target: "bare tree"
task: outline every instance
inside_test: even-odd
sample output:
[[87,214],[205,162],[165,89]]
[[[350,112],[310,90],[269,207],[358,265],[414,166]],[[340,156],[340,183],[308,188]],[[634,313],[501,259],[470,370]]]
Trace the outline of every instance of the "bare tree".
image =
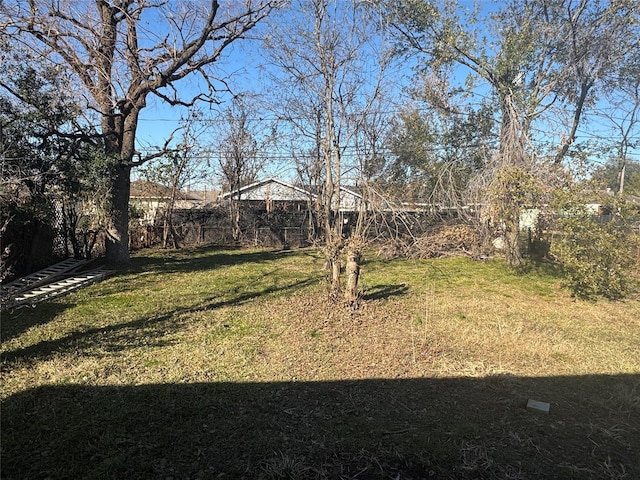
[[640,148],[640,59],[636,55],[632,60],[621,65],[616,76],[610,80],[604,97],[606,101],[605,105],[597,110],[596,114],[611,126],[612,133],[611,138],[615,144],[614,148],[615,152],[617,180],[617,192],[623,194],[625,190],[625,181],[627,177],[627,169],[629,162],[629,154],[635,149]]
[[[341,258],[346,240],[343,228],[343,218],[340,212],[345,172],[357,167],[354,156],[349,150],[354,147],[354,139],[381,91],[383,74],[388,63],[382,48],[381,38],[376,34],[381,30],[362,3],[349,1],[297,0],[287,18],[275,19],[279,23],[274,25],[266,44],[271,62],[277,67],[278,74],[273,80],[285,94],[279,97],[278,115],[306,140],[298,145],[299,158],[309,158],[319,172],[317,160],[321,159],[323,180],[319,194],[319,207],[322,219],[323,249],[330,281],[330,296],[337,300],[343,293],[341,282]],[[347,301],[353,300],[352,292],[346,292]]]
[[202,149],[199,138],[203,131],[198,122],[201,113],[196,110],[191,110],[186,119],[182,120],[183,127],[180,144],[163,156],[150,161],[142,169],[142,176],[151,181],[169,189],[169,197],[166,201],[162,212],[163,228],[163,248],[180,248],[180,239],[174,224],[174,214],[176,203],[184,191],[185,186],[203,179],[204,173],[203,168],[203,157],[201,153]]
[[239,96],[234,98],[231,105],[223,113],[217,129],[219,140],[216,153],[220,169],[219,175],[225,189],[230,192],[229,208],[233,227],[233,239],[237,242],[240,238],[240,210],[239,205],[241,194],[240,189],[256,181],[259,174],[265,166],[266,158],[264,150],[269,138],[261,137],[258,129],[257,118],[249,115],[249,107],[243,98]]
[[[78,92],[99,118],[103,148],[112,159],[113,164],[107,232],[107,260],[114,263],[129,262],[128,241],[128,208],[131,169],[163,153],[142,157],[136,153],[136,134],[140,115],[146,106],[149,96],[154,96],[171,105],[191,106],[198,101],[215,101],[225,84],[218,79],[210,66],[219,60],[224,50],[234,42],[242,38],[282,2],[278,0],[249,0],[231,3],[225,11],[216,0],[208,2],[149,1],[113,0],[60,0],[52,3],[42,0],[9,0],[0,4],[0,13],[7,18],[7,29],[40,54],[73,73],[84,91]],[[201,92],[186,93],[179,81],[199,73],[204,86]]]

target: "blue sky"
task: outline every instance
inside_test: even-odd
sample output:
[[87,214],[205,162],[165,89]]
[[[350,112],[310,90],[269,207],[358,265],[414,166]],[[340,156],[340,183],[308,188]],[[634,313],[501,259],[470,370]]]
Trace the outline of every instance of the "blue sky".
[[[265,33],[264,28],[259,28],[253,32],[258,39],[245,41],[234,44],[214,67],[220,76],[228,79],[235,94],[246,90],[258,90],[263,86],[264,78],[259,67],[264,60],[260,54],[260,39]],[[180,118],[186,115],[186,109],[178,107],[170,107],[162,104],[160,100],[150,96],[147,107],[141,114],[138,132],[138,149],[145,150],[161,145],[180,125]],[[589,139],[599,140],[612,138],[612,130],[601,122],[592,121],[588,124],[583,124],[579,130],[580,140]],[[549,126],[538,132],[548,144],[558,144],[561,132]],[[196,77],[181,81],[178,87],[186,92],[199,90],[203,86]],[[210,114],[213,122],[217,111],[225,106],[221,105],[212,107],[202,106],[203,110]],[[411,77],[413,73],[410,68],[405,68],[406,77],[400,83],[405,84],[412,81]],[[640,152],[636,149],[630,151],[629,157],[640,161]],[[485,11],[496,7],[499,2],[488,1],[484,7]],[[282,165],[264,174],[287,174],[282,171]],[[460,68],[457,78],[462,82],[467,72]],[[459,2],[464,6],[471,6],[473,1]],[[481,86],[476,93],[489,94]],[[402,98],[402,91],[398,90],[394,94]],[[221,94],[221,100],[228,99],[228,95]],[[261,114],[268,118],[268,113]],[[178,134],[176,140],[180,139]]]

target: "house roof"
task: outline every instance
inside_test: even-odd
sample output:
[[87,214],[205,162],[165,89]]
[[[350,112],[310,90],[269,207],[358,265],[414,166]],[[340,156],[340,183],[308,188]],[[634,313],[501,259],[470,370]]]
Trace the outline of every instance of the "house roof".
[[[263,199],[259,192],[266,192],[268,188],[273,200],[306,200],[310,198],[315,198],[317,195],[309,191],[273,177],[247,185],[233,192],[227,192],[218,197],[222,200],[226,200],[234,196],[239,196],[241,200]],[[251,198],[253,192],[258,193],[257,198]],[[274,187],[273,191],[270,187]]]
[[[233,193],[234,196],[239,195],[241,200],[250,200],[255,198],[250,198],[250,192],[258,192],[269,186],[279,187],[279,190],[270,192],[272,200],[306,200],[310,198],[316,198],[318,195],[311,186],[300,187],[281,180],[274,177],[271,177],[264,180],[259,181],[243,187]],[[362,195],[358,193],[351,187],[348,188],[341,185],[340,190],[360,199]],[[233,192],[227,192],[219,196],[220,200],[225,200],[231,198]],[[283,198],[283,194],[287,193],[287,189],[292,195],[288,198]],[[262,197],[254,199],[264,199]]]
[[191,190],[187,193],[190,195],[201,200],[206,203],[215,203],[218,199],[221,193],[220,191],[216,190]]
[[[158,183],[145,180],[136,180],[131,182],[130,197],[134,199],[154,200],[161,199],[167,199],[171,197],[172,190],[171,188]],[[203,201],[203,197],[197,194],[197,192],[185,192],[179,191],[176,196],[177,200]]]

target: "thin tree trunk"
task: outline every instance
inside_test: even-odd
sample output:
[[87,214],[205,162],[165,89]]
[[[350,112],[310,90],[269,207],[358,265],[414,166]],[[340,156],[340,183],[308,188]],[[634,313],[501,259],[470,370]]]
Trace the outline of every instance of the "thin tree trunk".
[[619,188],[618,192],[621,196],[624,192],[626,171],[626,160],[623,156],[622,161],[622,167],[619,174]]
[[342,291],[340,277],[341,270],[340,255],[342,249],[341,240],[336,234],[333,228],[327,232],[326,244],[324,248],[325,256],[325,267],[329,270],[330,280],[330,297],[334,300],[338,299]]
[[332,298],[337,299],[341,292],[341,284],[340,277],[341,267],[340,258],[337,254],[331,261],[332,272],[331,295]]
[[179,249],[180,247],[177,233],[173,224],[173,208],[169,208],[165,214],[164,226],[163,239],[163,248],[170,248]]
[[504,230],[505,244],[505,255],[508,265],[516,267],[522,264],[522,256],[519,241],[519,212],[515,211],[509,218],[502,219],[505,226]]
[[237,242],[239,241],[241,235],[240,226],[240,214],[239,199],[238,202],[233,202],[231,207],[232,225],[233,223],[232,230],[232,236],[234,241]]
[[179,245],[177,233],[173,224],[173,216],[177,193],[178,189],[177,180],[180,177],[182,169],[180,169],[172,180],[172,186],[170,199],[165,214],[164,227],[164,237],[163,248],[169,248],[169,237],[171,240],[172,248],[178,249]]
[[352,305],[356,305],[359,298],[359,293],[358,286],[360,274],[360,263],[361,253],[358,248],[348,247],[346,258],[346,277],[345,300]]
[[580,94],[577,100],[571,129],[568,138],[564,139],[562,144],[554,160],[557,165],[563,160],[569,150],[571,144],[575,141],[577,132],[580,122],[587,96],[593,84],[592,79],[582,80],[580,91]]

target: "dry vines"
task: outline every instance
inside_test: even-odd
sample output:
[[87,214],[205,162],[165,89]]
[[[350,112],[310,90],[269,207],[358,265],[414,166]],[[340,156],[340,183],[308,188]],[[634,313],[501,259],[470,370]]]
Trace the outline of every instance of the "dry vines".
[[399,257],[410,258],[433,258],[457,256],[465,256],[475,258],[492,255],[493,249],[486,233],[476,225],[464,223],[442,223],[432,227],[423,235],[416,238],[396,239],[380,248],[380,255],[386,258],[395,258]]

